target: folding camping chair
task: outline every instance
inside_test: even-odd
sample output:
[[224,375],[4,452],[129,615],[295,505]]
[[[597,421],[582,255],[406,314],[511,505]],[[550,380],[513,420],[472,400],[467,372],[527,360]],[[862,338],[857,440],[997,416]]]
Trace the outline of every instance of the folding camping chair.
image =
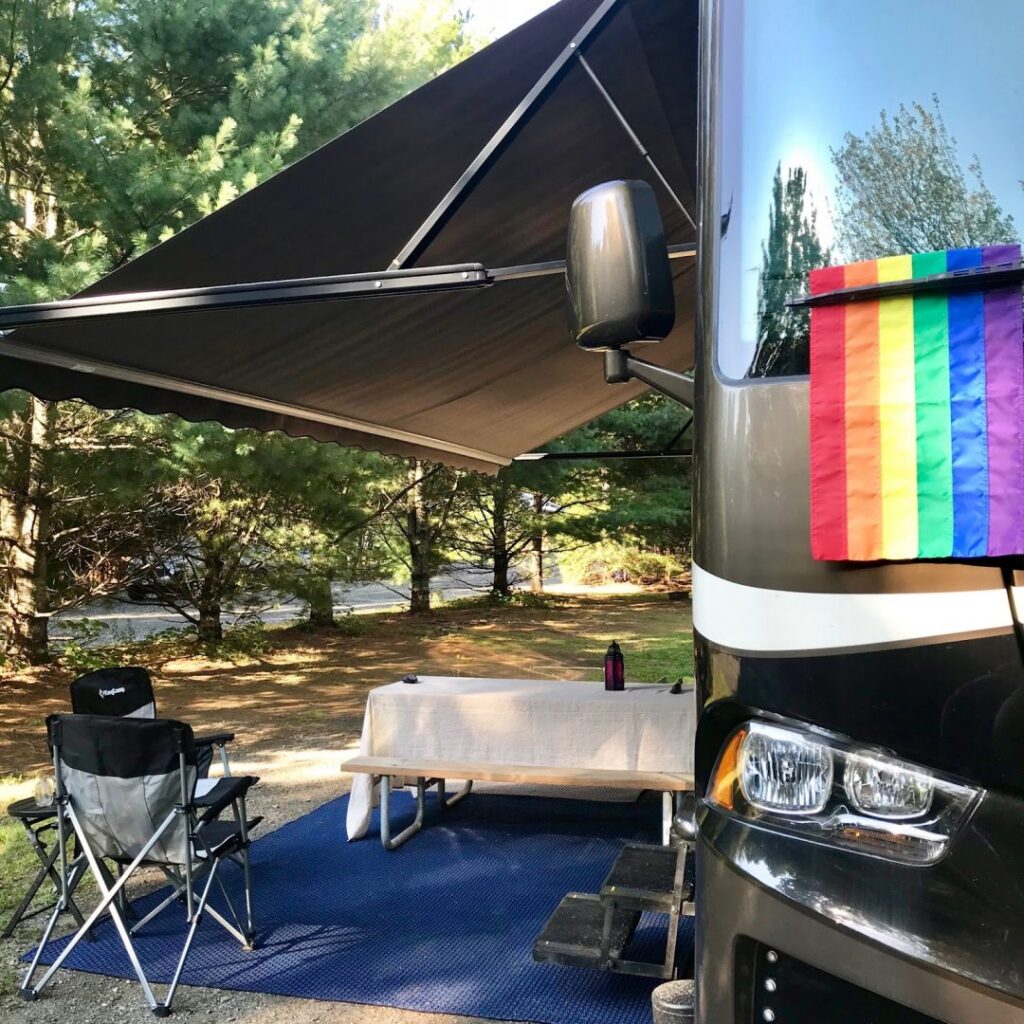
[[[23,998],[33,1002],[102,915],[109,913],[140,984],[147,1004],[156,1016],[168,1016],[200,920],[206,913],[249,950],[255,943],[248,848],[250,831],[261,819],[247,819],[245,796],[257,779],[248,775],[220,779],[203,795],[197,795],[198,768],[195,740],[190,726],[176,721],[83,715],[55,715],[46,720],[55,773],[61,894],[18,991]],[[187,930],[181,952],[163,1002],[157,1001],[134,948],[133,935],[181,897],[184,901]],[[69,823],[102,897],[49,968],[32,984],[41,958],[62,910],[70,908],[71,879],[65,851]],[[172,883],[172,894],[129,929],[117,898],[129,879],[141,866],[157,866]],[[244,922],[240,919],[217,871],[229,858],[241,864],[244,884]],[[208,903],[216,880],[234,924]],[[115,882],[100,862],[102,857],[114,861],[122,869]],[[234,820],[220,820],[220,815],[231,806]]]
[[[156,700],[151,678],[147,670],[140,667],[118,667],[93,671],[74,680],[70,686],[71,705],[73,713],[149,719],[157,718]],[[53,807],[41,808],[30,798],[12,804],[7,811],[8,815],[21,823],[41,865],[20,902],[0,934],[0,939],[9,937],[20,922],[51,909],[47,906],[34,910],[30,909],[38,891],[49,878],[59,893],[59,885],[54,866],[57,854],[55,841],[48,847],[47,842],[56,828],[56,815]],[[213,760],[215,747],[219,751],[224,777],[232,776],[226,745],[235,739],[234,732],[219,732],[195,736],[199,777],[206,778]],[[73,898],[68,907],[80,925],[81,920]],[[122,893],[121,908],[127,908],[127,897]]]
[[[118,667],[93,671],[74,680],[70,686],[72,712],[82,714],[152,719],[157,718],[157,704],[151,678],[147,670],[140,667]],[[215,746],[219,751],[224,776],[231,776],[226,744],[236,739],[233,731],[196,735],[195,740],[199,762],[199,774],[201,778],[207,777]]]

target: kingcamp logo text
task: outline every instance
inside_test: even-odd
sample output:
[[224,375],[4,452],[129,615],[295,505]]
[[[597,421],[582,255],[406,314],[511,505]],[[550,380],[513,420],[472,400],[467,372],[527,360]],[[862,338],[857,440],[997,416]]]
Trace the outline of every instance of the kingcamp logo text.
[[119,694],[123,694],[127,691],[124,686],[116,688],[108,689],[100,689],[99,694],[101,698],[111,697]]

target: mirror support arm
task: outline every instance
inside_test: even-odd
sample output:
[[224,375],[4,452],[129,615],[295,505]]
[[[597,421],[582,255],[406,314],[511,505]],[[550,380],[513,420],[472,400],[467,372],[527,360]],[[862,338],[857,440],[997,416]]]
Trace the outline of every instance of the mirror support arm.
[[635,358],[624,349],[611,349],[604,352],[606,381],[610,384],[624,383],[634,380],[640,381],[655,391],[675,401],[688,409],[692,409],[694,402],[694,379],[682,373]]

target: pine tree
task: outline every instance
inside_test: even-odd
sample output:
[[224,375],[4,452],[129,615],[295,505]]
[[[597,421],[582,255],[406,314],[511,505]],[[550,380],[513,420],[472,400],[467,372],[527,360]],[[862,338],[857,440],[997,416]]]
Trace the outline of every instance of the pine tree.
[[[65,297],[178,231],[382,107],[463,56],[471,44],[464,32],[466,20],[448,0],[425,0],[396,14],[378,0],[175,0],[99,0],[70,4],[63,0],[0,5],[0,285],[6,303]],[[67,508],[86,506],[74,483],[82,474],[76,409],[15,395],[0,412],[0,589],[4,596],[0,650],[35,662],[47,658],[46,626],[52,610],[81,599],[90,578],[97,594],[113,584],[113,565],[135,565],[135,559],[116,558],[125,536],[90,537],[105,573],[80,572],[74,593],[64,594],[53,524],[68,518]],[[94,446],[126,452],[132,443],[121,419],[98,413],[91,425]],[[109,513],[133,536],[140,531],[125,518],[137,504],[135,495],[119,506],[117,477],[104,483]],[[70,538],[87,535],[70,527],[59,546],[69,565],[89,562]]]
[[806,310],[787,308],[787,301],[806,292],[809,271],[826,265],[830,256],[818,238],[815,211],[807,193],[807,174],[801,167],[789,168],[784,181],[780,164],[774,175],[767,240],[762,244],[762,266],[758,286],[758,338],[756,351],[747,375],[751,377],[784,376],[809,373],[808,314]]

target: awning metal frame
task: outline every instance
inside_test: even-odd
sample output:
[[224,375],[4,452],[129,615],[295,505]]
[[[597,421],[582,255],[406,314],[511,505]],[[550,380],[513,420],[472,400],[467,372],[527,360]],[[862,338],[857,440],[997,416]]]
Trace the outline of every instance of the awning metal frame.
[[[453,291],[478,290],[500,282],[561,275],[566,271],[566,261],[560,260],[489,269],[477,263],[311,278],[285,279],[239,284],[88,296],[50,302],[0,307],[0,334],[17,329],[95,319],[257,307],[292,303],[352,299],[369,299]],[[682,244],[666,247],[670,259],[693,258],[696,254],[695,244]],[[0,353],[8,344],[0,339]]]
[[507,147],[526,123],[538,103],[562,78],[576,62],[581,66],[628,137],[692,227],[696,230],[695,220],[672,187],[627,119],[584,56],[583,48],[621,4],[622,0],[604,0],[480,151],[395,257],[388,269],[397,270],[415,262],[440,232],[471,192],[482,176]]
[[695,420],[691,413],[679,430],[664,448],[648,450],[605,450],[566,452],[529,452],[515,457],[514,462],[563,461],[603,461],[620,460],[693,459],[693,449],[677,449],[676,446]]
[[561,79],[569,69],[580,47],[599,29],[618,7],[622,0],[604,0],[584,24],[470,163],[445,195],[419,226],[391,263],[390,269],[400,269],[415,261],[444,227],[486,171],[502,153],[526,123],[540,101]]
[[[255,307],[297,302],[368,298],[488,288],[495,283],[564,274],[565,260],[488,269],[479,263],[417,268],[409,267],[430,245],[495,160],[501,155],[544,98],[578,61],[623,129],[691,225],[694,220],[582,53],[584,46],[606,23],[624,0],[603,0],[410,237],[387,271],[155,291],[86,296],[45,303],[0,307],[0,353],[20,360],[176,392],[398,440],[497,465],[506,463],[508,458],[452,442],[312,408],[116,364],[7,337],[11,330],[104,318]],[[629,359],[633,378],[660,389],[667,371]],[[695,244],[669,245],[669,258],[693,258],[696,254]],[[660,383],[651,385],[643,371],[649,368]],[[645,457],[666,457],[665,452]]]

